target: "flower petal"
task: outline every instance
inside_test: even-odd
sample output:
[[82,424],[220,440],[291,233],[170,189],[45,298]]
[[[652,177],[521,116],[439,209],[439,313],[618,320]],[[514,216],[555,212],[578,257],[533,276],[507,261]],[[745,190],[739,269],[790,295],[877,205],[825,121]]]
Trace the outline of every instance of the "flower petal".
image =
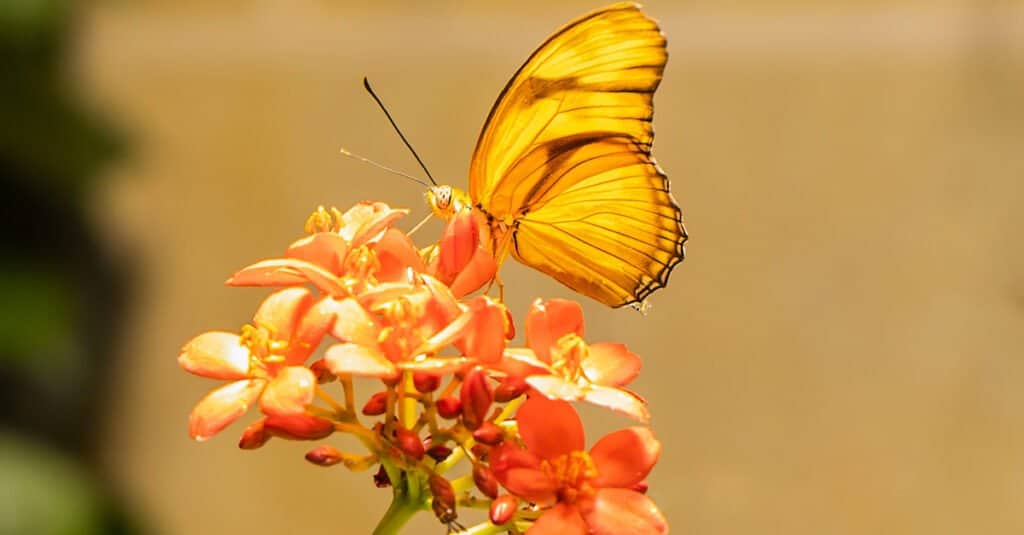
[[516,417],[521,438],[529,451],[543,459],[550,459],[576,451],[582,451],[585,445],[584,429],[579,416],[575,410],[569,403],[559,400],[550,400],[540,395],[531,395],[517,412]]
[[607,386],[624,386],[630,383],[639,373],[641,366],[641,360],[639,356],[627,350],[625,344],[613,343],[596,343],[589,345],[588,355],[581,363],[584,373],[592,382]]
[[592,507],[583,513],[591,533],[598,535],[646,535],[667,533],[668,525],[664,516],[655,504],[646,496],[633,490],[605,488],[597,491]]
[[178,357],[178,361],[182,368],[191,373],[201,376],[215,379],[234,380],[242,379],[248,376],[250,353],[248,348],[240,344],[240,337],[236,334],[217,331],[213,331],[200,334],[185,345]]
[[235,273],[226,283],[233,286],[291,286],[311,283],[327,295],[342,296],[347,295],[347,290],[339,278],[329,271],[315,264],[306,261],[295,259],[269,259],[252,264]]
[[416,350],[412,352],[412,355],[419,355],[433,353],[461,338],[466,331],[471,327],[472,313],[466,311],[452,321],[442,329],[433,334],[429,339],[425,340]]
[[503,304],[486,296],[477,296],[468,302],[469,311],[472,315],[472,324],[466,331],[461,341],[457,344],[463,353],[486,364],[497,362],[501,360],[507,339],[506,332],[508,327],[507,318],[508,312]]
[[578,508],[564,503],[560,503],[544,512],[538,520],[526,531],[530,535],[584,535],[588,533],[588,527]]
[[501,371],[510,376],[521,378],[525,378],[531,375],[541,374],[550,375],[552,371],[549,365],[537,359],[533,351],[527,348],[506,348],[501,361],[490,367]]
[[318,232],[291,243],[286,253],[286,257],[307,261],[317,265],[334,274],[340,274],[342,263],[349,249],[348,243],[338,234],[331,232]]
[[398,371],[394,364],[390,361],[380,352],[374,349],[351,343],[343,343],[334,345],[327,349],[324,359],[329,370],[336,375],[350,374],[360,376],[376,377],[384,379],[396,378]]
[[609,487],[628,488],[643,480],[657,462],[661,449],[661,445],[649,428],[643,427],[632,427],[608,434],[601,438],[590,450],[590,456],[595,464],[598,474],[593,480],[594,485],[600,487]]
[[564,334],[575,333],[582,338],[584,330],[582,307],[576,302],[563,299],[551,299],[545,302],[538,299],[533,302],[527,314],[526,323],[526,336],[527,344],[537,355],[543,361],[550,362],[550,349]]
[[419,253],[409,236],[395,228],[390,228],[382,235],[380,240],[372,245],[380,266],[375,277],[380,281],[408,281],[408,272],[410,268],[415,272],[421,272],[425,269]]
[[445,325],[453,320],[459,315],[463,313],[463,308],[448,287],[435,278],[424,274],[420,274],[419,279],[422,285],[426,290],[430,294],[431,298],[428,302],[429,311],[427,313],[431,320],[441,325]]
[[490,468],[497,479],[509,492],[526,500],[543,506],[551,504],[556,500],[556,483],[541,467],[541,460],[530,452],[510,443],[504,443],[492,449],[489,455]]
[[321,299],[312,305],[302,317],[297,328],[290,341],[285,361],[286,365],[302,365],[306,360],[318,347],[329,330],[333,329],[337,316],[337,308],[338,300],[329,296]]
[[267,383],[262,379],[252,379],[233,382],[212,391],[196,404],[190,416],[189,427],[190,435],[194,440],[205,441],[223,429],[247,411],[260,395]]
[[264,299],[254,316],[253,323],[257,326],[269,328],[275,340],[290,340],[304,314],[313,303],[312,294],[304,287],[295,287],[275,291]]
[[447,222],[441,238],[438,244],[438,260],[435,276],[444,283],[450,284],[470,261],[479,247],[480,243],[479,223],[473,210],[463,210],[454,214]]
[[497,271],[497,265],[492,254],[479,246],[469,261],[462,270],[458,273],[450,284],[450,289],[455,296],[462,297],[482,288],[485,284],[493,280]]
[[578,385],[570,382],[558,376],[552,375],[534,375],[526,378],[526,382],[549,399],[558,399],[566,401],[577,401],[583,399],[585,395],[585,390]]
[[305,413],[306,409],[312,402],[314,398],[314,389],[317,383],[315,375],[307,368],[299,366],[289,366],[283,368],[270,382],[260,399],[261,410],[267,415],[288,416]]
[[589,385],[584,392],[584,398],[587,402],[604,407],[631,417],[640,422],[647,423],[650,417],[650,413],[644,400],[629,390],[598,385]]
[[344,223],[339,230],[339,234],[348,241],[353,248],[375,240],[388,227],[397,219],[407,214],[409,210],[401,209],[395,209],[382,202],[368,202],[364,201],[357,204],[344,213],[342,217]]
[[338,301],[333,299],[323,303],[324,313],[334,314],[335,319],[330,333],[343,342],[348,342],[368,346],[376,346],[379,327],[366,310],[353,297]]

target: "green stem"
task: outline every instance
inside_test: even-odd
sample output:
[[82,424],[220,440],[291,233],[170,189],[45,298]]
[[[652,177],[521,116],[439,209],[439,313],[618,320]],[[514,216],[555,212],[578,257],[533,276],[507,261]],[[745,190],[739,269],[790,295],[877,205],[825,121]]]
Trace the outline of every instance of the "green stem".
[[383,516],[374,530],[372,535],[397,535],[405,524],[421,509],[421,504],[410,501],[404,493],[396,490],[393,501]]

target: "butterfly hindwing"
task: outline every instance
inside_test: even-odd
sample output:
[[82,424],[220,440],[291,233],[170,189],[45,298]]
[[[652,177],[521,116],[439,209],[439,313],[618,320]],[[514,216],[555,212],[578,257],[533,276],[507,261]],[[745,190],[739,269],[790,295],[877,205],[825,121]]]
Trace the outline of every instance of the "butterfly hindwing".
[[647,153],[631,138],[606,133],[565,151],[550,162],[547,171],[548,180],[544,181],[524,214],[516,220],[511,253],[520,261],[549,274],[575,291],[614,306],[643,300],[650,292],[665,285],[668,273],[683,257],[683,244],[686,236],[681,223],[681,214],[667,189],[667,180]]

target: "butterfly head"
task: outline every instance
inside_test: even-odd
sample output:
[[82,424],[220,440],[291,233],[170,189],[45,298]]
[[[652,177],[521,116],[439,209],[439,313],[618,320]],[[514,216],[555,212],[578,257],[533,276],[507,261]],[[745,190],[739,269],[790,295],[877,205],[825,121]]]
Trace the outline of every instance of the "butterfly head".
[[447,185],[438,185],[429,188],[426,193],[426,199],[434,214],[440,218],[447,221],[456,213],[470,206],[469,199],[465,192]]

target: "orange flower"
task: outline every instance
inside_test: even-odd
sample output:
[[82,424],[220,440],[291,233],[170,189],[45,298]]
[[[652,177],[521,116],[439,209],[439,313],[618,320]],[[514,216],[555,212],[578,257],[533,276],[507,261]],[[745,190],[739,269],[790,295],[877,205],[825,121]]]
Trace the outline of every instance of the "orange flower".
[[654,534],[667,532],[667,522],[655,504],[643,494],[632,489],[643,480],[657,461],[661,447],[648,428],[632,427],[608,434],[586,452],[583,426],[575,410],[566,402],[532,395],[517,412],[518,430],[526,449],[506,442],[491,451],[491,469],[499,481],[510,493],[546,509],[527,533],[534,535],[569,535],[591,533],[601,535],[624,534]]
[[526,383],[550,398],[571,401],[585,401],[617,411],[643,422],[649,421],[649,413],[644,400],[630,390],[623,388],[637,376],[641,365],[640,358],[622,344],[610,343],[587,344],[583,339],[584,327],[582,308],[576,302],[560,299],[552,299],[546,302],[538,299],[531,306],[526,319],[526,341],[532,351],[507,351],[501,369],[510,375],[526,376]]
[[442,283],[427,275],[419,275],[416,284],[395,283],[383,284],[365,292],[356,299],[347,299],[341,302],[332,332],[342,343],[331,346],[324,356],[325,364],[332,373],[394,379],[402,369],[436,374],[448,373],[465,367],[470,359],[459,357],[441,358],[436,355],[439,350],[461,338],[473,319],[473,311],[461,306]]
[[308,218],[305,228],[309,235],[292,243],[287,250],[284,258],[264,260],[248,266],[237,272],[226,282],[231,286],[290,286],[311,283],[326,294],[337,297],[344,297],[360,293],[375,283],[402,280],[408,282],[410,268],[414,271],[422,271],[424,267],[418,252],[408,235],[389,226],[408,211],[393,209],[383,203],[360,203],[343,214],[335,207],[329,211],[321,207]]
[[456,297],[462,297],[479,289],[495,278],[497,265],[492,254],[482,246],[480,225],[475,210],[462,210],[451,217],[448,221],[441,239],[433,250],[427,272],[448,286]]
[[322,307],[314,305],[311,293],[304,288],[290,288],[277,291],[266,298],[257,310],[252,324],[243,327],[240,334],[216,331],[200,334],[184,346],[178,358],[179,364],[186,370],[200,376],[232,382],[211,392],[196,405],[190,417],[190,435],[197,440],[208,439],[238,418],[258,399],[264,414],[285,417],[303,414],[313,399],[316,378],[309,369],[301,365],[320,342],[334,321],[334,315],[322,313]]

